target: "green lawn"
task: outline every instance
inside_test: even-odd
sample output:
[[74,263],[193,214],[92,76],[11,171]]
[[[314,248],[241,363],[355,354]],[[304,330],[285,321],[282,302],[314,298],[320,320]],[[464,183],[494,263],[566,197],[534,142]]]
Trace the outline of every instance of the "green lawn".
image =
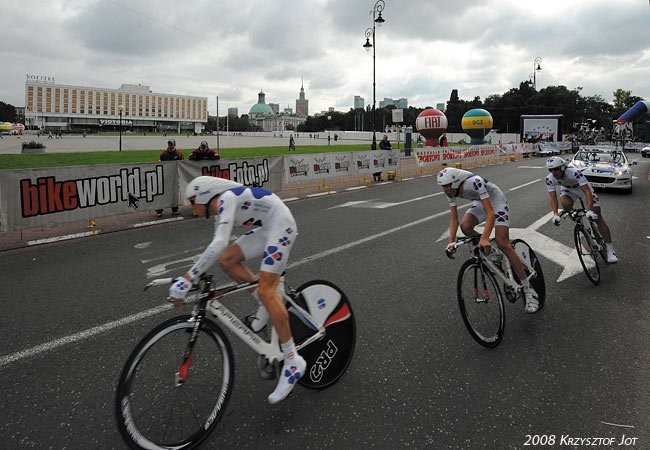
[[[118,164],[133,164],[157,161],[161,150],[130,150],[128,151],[94,151],[67,153],[21,154],[0,155],[0,170],[8,170],[85,165]],[[296,152],[289,152],[286,146],[251,148],[220,148],[220,154],[223,159],[247,158],[333,152],[365,151],[369,148],[365,145],[343,145],[332,146],[308,146],[302,147]],[[184,156],[188,156],[187,150]]]

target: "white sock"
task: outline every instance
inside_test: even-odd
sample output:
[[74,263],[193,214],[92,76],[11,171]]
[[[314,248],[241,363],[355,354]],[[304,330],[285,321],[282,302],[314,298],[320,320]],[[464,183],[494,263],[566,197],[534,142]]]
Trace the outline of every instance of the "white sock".
[[292,360],[296,357],[297,353],[295,345],[293,338],[290,339],[290,340],[286,342],[281,344],[281,349],[284,356],[285,366],[288,360]]
[[306,368],[306,361],[297,353],[293,339],[281,344],[281,348],[284,355],[284,362],[276,388],[268,397],[269,404],[275,404],[285,399],[291,392],[297,383],[299,378],[303,376]]

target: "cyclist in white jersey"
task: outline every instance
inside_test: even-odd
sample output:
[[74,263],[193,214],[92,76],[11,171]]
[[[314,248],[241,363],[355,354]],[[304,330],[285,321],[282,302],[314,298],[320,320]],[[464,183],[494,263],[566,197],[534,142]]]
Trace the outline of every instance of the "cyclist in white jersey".
[[486,180],[480,176],[465,170],[454,168],[445,168],[438,173],[437,182],[448,197],[450,210],[449,239],[449,244],[446,250],[447,256],[452,257],[455,250],[453,246],[459,225],[456,198],[460,197],[474,201],[460,222],[460,228],[465,235],[470,236],[479,234],[473,229],[480,223],[485,221],[484,229],[479,241],[479,246],[485,254],[489,254],[491,250],[489,236],[494,228],[496,242],[499,248],[507,257],[515,273],[521,282],[525,300],[525,312],[530,314],[538,312],[539,306],[538,295],[531,286],[526,274],[524,265],[511,244],[509,234],[509,205],[501,189],[495,184]]
[[[199,176],[188,184],[185,197],[191,202],[195,215],[215,218],[215,231],[212,241],[188,272],[170,287],[170,298],[175,299],[184,299],[193,284],[217,261],[224,272],[238,283],[255,281],[255,275],[243,262],[251,258],[262,257],[258,288],[252,293],[262,303],[251,326],[255,332],[261,331],[270,318],[279,336],[284,357],[284,363],[276,389],[267,397],[270,404],[278,403],[288,396],[306,368],[306,361],[297,353],[289,323],[288,313],[278,292],[283,286],[281,275],[287,266],[289,255],[297,235],[297,228],[294,218],[289,209],[279,197],[265,189],[257,187],[245,187],[239,183],[218,177]],[[251,229],[231,244],[230,238],[234,226],[242,226]]]
[[584,205],[587,210],[586,214],[588,218],[595,221],[606,243],[607,257],[607,263],[617,263],[618,259],[612,243],[611,232],[603,217],[598,197],[589,182],[579,169],[570,165],[560,157],[552,157],[546,160],[546,167],[550,173],[545,177],[545,182],[549,195],[550,206],[553,213],[552,222],[556,226],[560,224],[556,186],[560,186],[560,203],[565,210],[572,209],[575,201],[578,197],[582,199]]

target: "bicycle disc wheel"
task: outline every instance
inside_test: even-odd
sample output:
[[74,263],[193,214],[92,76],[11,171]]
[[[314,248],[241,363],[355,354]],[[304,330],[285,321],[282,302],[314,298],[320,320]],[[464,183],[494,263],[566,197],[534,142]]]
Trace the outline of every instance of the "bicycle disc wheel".
[[575,247],[581,264],[587,277],[593,284],[598,285],[600,281],[600,270],[597,258],[597,254],[591,243],[591,241],[585,230],[579,226],[574,229],[574,235]]
[[[532,248],[522,239],[516,239],[512,241],[513,247],[523,262],[528,276],[531,272],[531,268],[535,271],[536,275],[529,279],[530,284],[537,294],[539,303],[539,310],[545,305],[546,290],[545,281],[540,262]],[[519,282],[515,273],[513,274],[514,278]]]
[[493,274],[483,265],[472,260],[467,260],[461,267],[457,282],[457,291],[459,306],[463,320],[471,336],[480,344],[489,348],[494,348],[502,341],[505,325],[505,309],[499,286]]
[[[349,301],[343,291],[331,282],[320,280],[314,280],[301,285],[297,290],[296,303],[310,314],[317,324],[324,326],[326,334],[321,338],[311,343],[299,350],[299,354],[306,360],[307,366],[305,375],[299,379],[299,384],[310,389],[323,389],[337,382],[347,369],[351,361],[354,352],[356,341],[356,326],[355,317]],[[298,313],[290,308],[289,313],[290,322],[294,340],[298,346],[316,332],[304,322]]]
[[[222,331],[206,319],[202,325],[192,353],[187,363],[181,364],[190,337],[194,329],[195,321],[189,321],[190,316],[179,316],[164,322],[155,328],[136,346],[124,366],[117,385],[115,410],[119,430],[126,443],[133,449],[193,449],[208,436],[221,417],[230,397],[234,378],[234,363],[231,345]],[[179,373],[183,373],[184,382],[177,381]]]

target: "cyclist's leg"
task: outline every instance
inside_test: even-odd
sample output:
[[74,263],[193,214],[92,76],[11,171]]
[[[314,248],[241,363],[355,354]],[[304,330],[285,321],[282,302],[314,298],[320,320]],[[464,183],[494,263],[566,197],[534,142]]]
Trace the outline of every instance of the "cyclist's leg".
[[531,286],[526,274],[525,267],[519,256],[515,251],[511,243],[509,235],[509,206],[507,200],[504,199],[494,202],[495,212],[495,239],[498,246],[508,259],[515,274],[521,283],[525,301],[525,312],[530,313],[536,313],[539,307],[538,295]]
[[255,275],[243,262],[247,259],[239,243],[236,241],[227,247],[219,258],[219,265],[225,274],[238,283],[252,282],[255,281]]
[[485,220],[486,214],[481,202],[473,201],[472,206],[466,212],[463,216],[460,222],[460,228],[464,235],[470,237],[474,236],[478,237],[480,235],[474,229],[479,223]]
[[572,209],[574,205],[576,197],[576,195],[570,191],[562,188],[559,199],[563,209],[566,211],[568,211]]
[[594,212],[598,215],[598,219],[596,221],[598,228],[606,243],[612,244],[611,232],[610,228],[605,221],[602,214],[602,209],[599,203],[598,197],[593,193],[593,206]]
[[280,402],[288,396],[295,386],[299,378],[303,375],[306,368],[306,362],[297,352],[289,323],[288,313],[277,290],[281,275],[287,267],[289,258],[297,233],[297,228],[294,220],[290,213],[277,218],[269,223],[267,238],[261,261],[260,274],[259,295],[260,299],[268,311],[272,322],[278,334],[284,358],[283,366],[276,388],[268,397],[269,403],[274,404]]
[[601,251],[601,255],[605,258],[608,263],[614,263],[618,262],[618,257],[614,248],[612,241],[611,235],[611,231],[608,225],[605,221],[602,214],[602,209],[598,203],[597,196],[594,200],[593,208],[595,213],[598,214],[598,218],[596,222],[597,227],[604,240],[605,244],[605,252]]

